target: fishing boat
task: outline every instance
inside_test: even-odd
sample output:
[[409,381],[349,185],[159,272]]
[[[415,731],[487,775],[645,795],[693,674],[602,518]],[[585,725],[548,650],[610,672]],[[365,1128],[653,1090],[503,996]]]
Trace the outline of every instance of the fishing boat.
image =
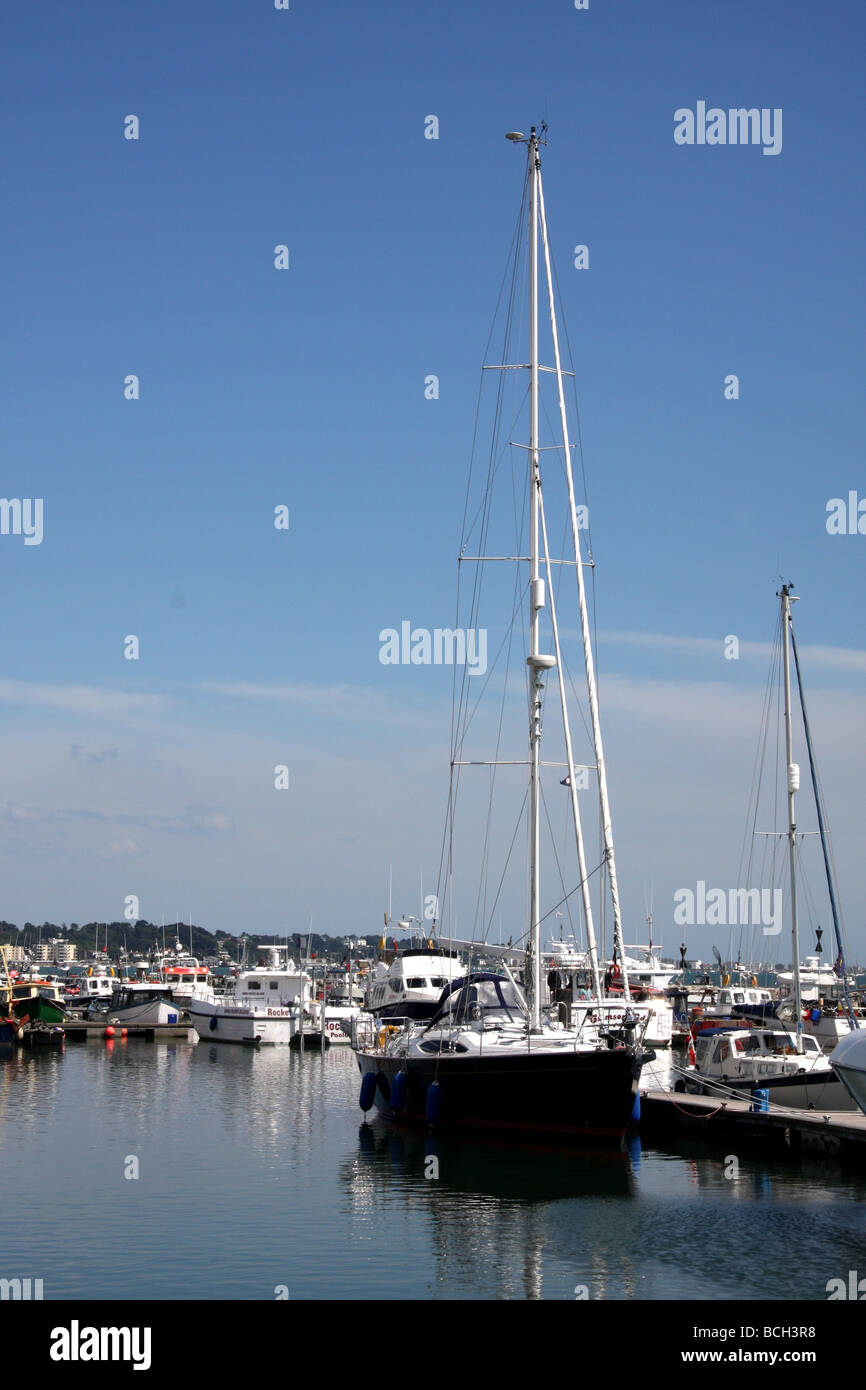
[[[509,511],[516,549],[503,555],[488,552],[494,468],[490,471],[479,513],[484,519],[465,530],[459,562],[484,566],[505,560],[519,564],[515,592],[525,589],[528,639],[521,679],[528,698],[528,759],[471,759],[464,752],[473,704],[459,681],[454,721],[448,818],[446,883],[453,884],[454,807],[462,767],[483,765],[492,781],[499,766],[529,768],[523,799],[528,811],[528,902],[524,981],[517,980],[503,957],[499,971],[468,969],[458,975],[453,959],[431,946],[429,983],[448,978],[432,1017],[424,1022],[396,1009],[386,1018],[365,1013],[353,1025],[353,1043],[361,1075],[361,1107],[366,1114],[374,1105],[393,1119],[543,1137],[622,1138],[633,1112],[644,1054],[638,1017],[631,1009],[627,970],[622,970],[622,996],[606,1002],[595,934],[566,688],[568,682],[558,619],[557,576],[575,575],[589,710],[598,783],[604,871],[613,907],[614,952],[623,960],[619,898],[584,571],[589,559],[583,554],[575,489],[561,355],[541,172],[542,131],[510,132],[508,139],[527,148],[525,192],[528,255],[529,355],[489,367],[498,373],[528,372],[529,444],[507,441],[515,450],[515,489],[523,491],[528,505],[517,522]],[[541,941],[543,909],[541,867],[542,767],[558,766],[557,784],[568,788],[567,814],[574,838],[574,894],[581,893],[591,995],[579,1017],[563,1021],[561,1004],[545,995]],[[563,498],[571,554],[563,560],[550,552],[541,462],[547,448],[555,449],[560,472],[549,470]],[[564,762],[548,764],[541,757],[542,719],[548,676],[558,691]],[[542,444],[539,425],[539,383],[543,371],[556,376],[558,444]],[[539,350],[539,250],[543,257],[553,365],[542,364]],[[410,980],[423,980],[424,953],[404,955],[397,966],[405,999]],[[622,1010],[622,1027],[610,1027],[592,1001]],[[485,832],[477,849],[483,873],[489,841]],[[473,944],[476,953],[493,950],[484,939]],[[505,334],[506,352],[511,348],[512,313]],[[512,285],[520,281],[516,257]]]
[[67,971],[63,995],[64,1001],[69,1007],[84,1008],[99,1003],[109,1003],[116,981],[115,972],[105,958],[96,958],[90,961],[71,966]]
[[21,1027],[19,1020],[12,1013],[11,1005],[13,984],[9,971],[6,955],[6,949],[5,945],[0,945],[0,1044],[6,1045],[12,1043],[17,1037]]
[[160,962],[159,973],[160,982],[165,984],[171,990],[173,999],[186,1006],[193,997],[207,998],[209,972],[207,967],[196,958],[182,948],[180,941],[176,939],[173,953],[164,957]]
[[11,1008],[14,1015],[22,1021],[40,1021],[51,1024],[62,1024],[68,1015],[62,987],[56,983],[36,978],[25,980],[18,979],[12,986]]
[[258,949],[256,966],[239,973],[233,995],[210,999],[194,997],[187,1004],[190,1020],[201,1038],[209,1041],[251,1045],[288,1045],[303,1023],[303,1011],[309,996],[310,976],[288,956],[288,947],[276,945]]

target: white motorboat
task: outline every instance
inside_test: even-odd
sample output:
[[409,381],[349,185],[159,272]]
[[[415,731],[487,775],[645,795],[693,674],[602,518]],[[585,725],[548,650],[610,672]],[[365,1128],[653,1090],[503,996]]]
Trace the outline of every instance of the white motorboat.
[[65,979],[64,1002],[73,1008],[88,1007],[97,1004],[109,1002],[117,982],[113,971],[99,970],[92,965],[88,967],[70,968]]
[[[351,1028],[353,1020],[361,1015],[362,1009],[357,1005],[326,1003],[324,1007],[324,1025],[326,1037],[333,1045],[349,1045],[351,1041]],[[311,1001],[307,1007],[310,1031],[322,1033],[322,1013],[323,1005],[321,1001]]]
[[[804,1032],[808,1035],[815,1037],[826,1054],[834,1053],[839,1043],[852,1033],[852,1024],[841,1003],[829,1004],[825,1001],[807,1007],[803,1013]],[[859,1027],[863,1026],[864,1015],[861,1008],[852,1010],[859,1022]]]
[[[841,1040],[852,1032],[851,1018],[863,1020],[862,1008],[855,1006],[855,1001],[859,1001],[853,978],[840,976],[834,967],[821,963],[819,955],[806,956],[800,967],[800,994],[804,1033],[816,1037],[825,1053],[833,1051]],[[791,1020],[794,1013],[793,972],[780,972],[778,976],[780,1000],[777,1012],[780,1019]]]
[[839,1041],[833,1052],[830,1062],[855,1104],[866,1114],[866,1029],[859,1027],[847,1036]]
[[800,1047],[795,1033],[786,1031],[777,1024],[773,1027],[706,1029],[695,1036],[695,1070],[675,1087],[694,1093],[724,1096],[732,1091],[748,1097],[755,1088],[768,1091],[770,1103],[788,1107],[829,1111],[854,1109],[854,1102],[815,1039],[807,1036],[800,1038]]
[[310,976],[288,956],[288,947],[276,945],[258,949],[257,965],[239,974],[233,995],[210,999],[192,998],[187,1005],[190,1019],[199,1036],[210,1041],[255,1045],[263,1044],[288,1045],[302,1024],[304,1007],[309,997]]
[[[677,965],[662,960],[659,952],[651,946],[631,945],[626,944],[623,949],[625,953],[625,963],[630,984],[634,990],[644,989],[664,991],[675,981],[679,979],[681,972]],[[616,968],[616,962],[610,961],[607,968],[612,971]]]
[[[823,998],[837,998],[843,981],[832,965],[821,962],[819,955],[809,955],[799,967],[800,997],[802,1005],[816,1003]],[[794,971],[782,971],[777,974],[780,999],[784,1001],[794,998]],[[848,983],[852,988],[855,982],[849,976]]]
[[117,986],[106,1009],[100,1015],[108,1024],[162,1026],[176,1024],[182,1021],[183,1005],[167,996],[163,985],[154,985],[125,983]]
[[[755,1021],[770,1021],[774,1018],[777,1001],[770,989],[754,985],[707,986],[701,991],[688,991],[688,1005],[704,1017],[724,1019],[747,1019]],[[675,993],[681,998],[684,990]]]
[[674,1015],[671,1002],[662,992],[635,982],[631,974],[630,958],[626,957],[626,967],[632,994],[627,1002],[616,982],[622,978],[609,971],[611,984],[607,995],[600,999],[594,996],[589,953],[578,949],[573,943],[553,941],[546,946],[547,986],[550,1003],[564,1005],[566,1011],[560,1014],[563,1022],[581,1028],[588,1024],[598,1024],[604,1028],[622,1029],[627,1013],[641,1020],[640,1030],[645,1046],[655,1048],[669,1048],[673,1037]]
[[[368,981],[363,1010],[381,1018],[429,1019],[435,1012],[445,987],[466,973],[457,952],[440,948],[426,943],[422,946],[413,946],[397,952],[390,961],[378,960]],[[400,922],[399,927],[409,927],[408,923]]]

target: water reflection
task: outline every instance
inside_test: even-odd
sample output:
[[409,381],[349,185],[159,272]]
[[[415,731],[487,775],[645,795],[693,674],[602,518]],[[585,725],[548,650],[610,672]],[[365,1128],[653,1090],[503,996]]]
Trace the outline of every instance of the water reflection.
[[[563,1150],[457,1139],[404,1129],[379,1118],[359,1129],[357,1151],[340,1163],[340,1176],[351,1199],[353,1215],[361,1228],[375,1222],[386,1229],[403,1230],[413,1216],[423,1216],[434,1263],[431,1287],[432,1296],[537,1299],[547,1296],[573,1297],[573,1250],[562,1241],[559,1216],[561,1210],[597,1204],[628,1205],[636,1195],[632,1158],[625,1149]],[[589,1266],[595,1289],[609,1287],[612,1276],[629,1284],[630,1264],[620,1256],[612,1272],[604,1252],[590,1256]]]
[[[286,1050],[99,1039],[42,1052],[15,1048],[0,1063],[0,1145],[16,1196],[3,1213],[6,1249],[27,1248],[30,1273],[46,1280],[46,1298],[273,1299],[276,1286],[287,1285],[291,1299],[537,1299],[824,1298],[827,1279],[863,1266],[866,1230],[866,1176],[822,1162],[764,1163],[757,1151],[739,1158],[735,1176],[725,1151],[678,1139],[675,1147],[633,1140],[623,1149],[549,1150],[433,1135],[377,1121],[359,1127],[357,1063],[347,1049],[299,1056]],[[135,1232],[135,1261],[106,1259],[104,1240],[92,1240],[108,1223]],[[791,1231],[807,1227],[811,1251],[805,1263],[790,1260]],[[711,1231],[714,1257],[708,1265],[691,1257]],[[140,1161],[140,1179],[124,1180],[124,1160],[133,1153]],[[762,1259],[744,1264],[743,1243]]]

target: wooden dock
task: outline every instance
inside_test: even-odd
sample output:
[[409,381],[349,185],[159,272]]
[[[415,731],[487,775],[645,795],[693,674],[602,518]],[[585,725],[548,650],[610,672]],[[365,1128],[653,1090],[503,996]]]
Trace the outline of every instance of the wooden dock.
[[[103,1021],[67,1020],[61,1025],[69,1041],[87,1041],[91,1039],[119,1042],[124,1040],[121,1036],[121,1027],[126,1027],[126,1039],[142,1039],[150,1041],[196,1041],[197,1035],[194,1028],[188,1023],[157,1025],[135,1024],[122,1025],[118,1024],[110,1025]],[[105,1038],[106,1026],[113,1026],[115,1030],[113,1039]]]
[[640,1134],[648,1139],[681,1136],[729,1146],[732,1141],[758,1146],[773,1157],[794,1159],[807,1155],[822,1155],[863,1166],[866,1161],[866,1115],[859,1111],[810,1111],[776,1107],[765,1113],[752,1111],[749,1100],[708,1097],[654,1090],[641,1095]]

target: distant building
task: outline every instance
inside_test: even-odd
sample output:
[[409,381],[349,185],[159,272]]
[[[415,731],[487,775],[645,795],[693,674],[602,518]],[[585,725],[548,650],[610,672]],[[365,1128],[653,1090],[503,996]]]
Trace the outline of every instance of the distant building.
[[19,945],[12,946],[7,944],[5,947],[5,953],[8,964],[12,964],[19,965],[24,964],[29,957],[27,952],[23,946]]
[[44,963],[52,963],[56,961],[59,965],[66,965],[74,962],[77,956],[77,945],[64,939],[54,939],[46,943],[42,943],[34,948],[34,959]]

